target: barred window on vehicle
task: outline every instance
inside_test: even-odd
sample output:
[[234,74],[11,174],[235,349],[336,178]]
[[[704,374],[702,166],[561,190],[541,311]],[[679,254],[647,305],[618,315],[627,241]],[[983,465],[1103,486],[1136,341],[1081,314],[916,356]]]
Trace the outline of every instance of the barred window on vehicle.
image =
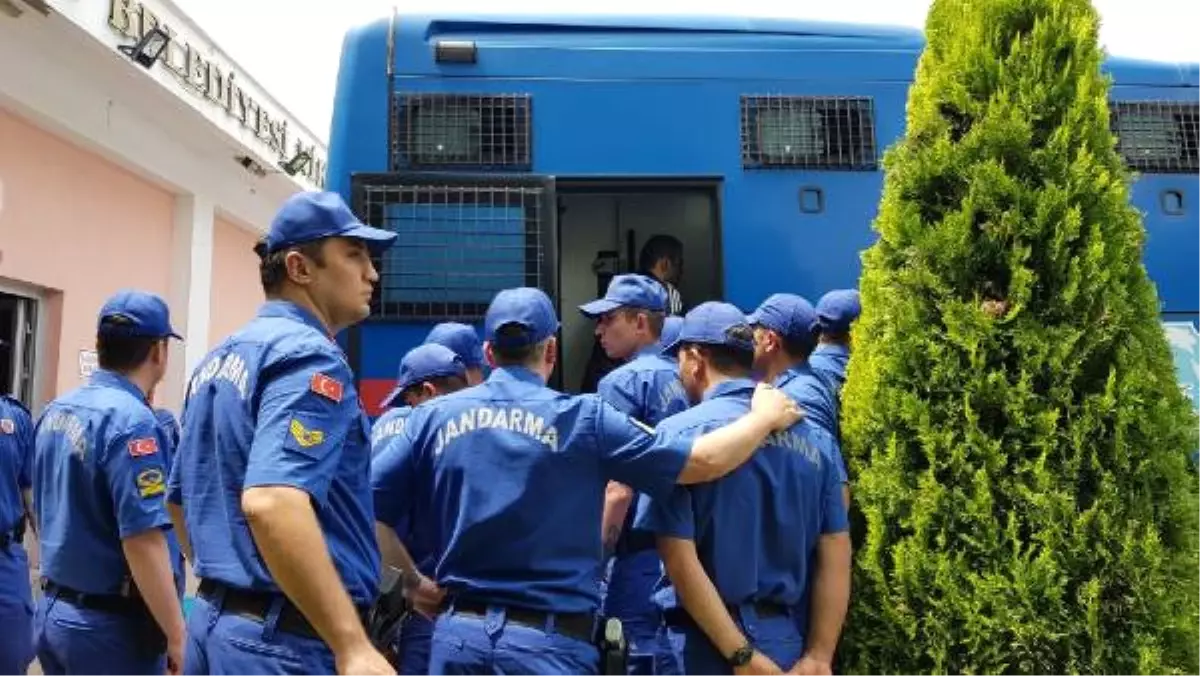
[[1118,141],[1118,150],[1131,170],[1147,173],[1195,173],[1200,170],[1198,158],[1198,129],[1200,125],[1200,103],[1171,101],[1120,101],[1112,104],[1111,128]]
[[741,137],[742,163],[745,168],[819,169],[861,171],[873,171],[878,167],[873,99],[865,97],[821,96],[744,95],[741,99]]
[[532,166],[531,149],[531,96],[516,94],[488,94],[398,93],[394,96],[392,110],[392,169],[479,169],[529,170]]

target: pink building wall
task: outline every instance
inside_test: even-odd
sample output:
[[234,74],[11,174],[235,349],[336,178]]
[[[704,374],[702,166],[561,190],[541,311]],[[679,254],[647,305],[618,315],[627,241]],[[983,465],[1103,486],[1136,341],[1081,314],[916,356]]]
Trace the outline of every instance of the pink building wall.
[[251,251],[258,236],[220,217],[214,219],[212,277],[208,341],[211,347],[237,329],[253,317],[258,307],[264,300],[258,272],[258,257]]
[[[47,319],[39,361],[43,379],[41,397],[52,398],[79,385],[79,351],[94,349],[96,313],[106,297],[122,287],[137,287],[169,297],[174,195],[91,153],[63,140],[6,111],[0,109],[0,180],[3,184],[3,207],[0,211],[0,278],[36,285],[47,291]],[[156,402],[176,409],[179,388],[167,388],[170,393]],[[175,350],[172,357],[182,359],[182,349]]]

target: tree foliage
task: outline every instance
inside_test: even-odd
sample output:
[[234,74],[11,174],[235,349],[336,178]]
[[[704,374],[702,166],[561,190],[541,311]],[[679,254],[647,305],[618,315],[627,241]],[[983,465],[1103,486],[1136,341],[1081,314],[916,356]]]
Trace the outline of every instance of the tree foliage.
[[859,515],[853,598],[841,652],[844,669],[877,673],[1139,673],[1198,670],[1197,485],[1186,454],[1197,447],[1197,420],[1177,384],[1153,286],[1141,262],[1145,228],[1129,201],[1129,178],[1109,128],[1108,79],[1102,74],[1097,15],[1087,0],[935,0],[928,19],[926,44],[909,97],[906,137],[888,152],[877,243],[864,254],[863,301],[843,403],[843,436]]

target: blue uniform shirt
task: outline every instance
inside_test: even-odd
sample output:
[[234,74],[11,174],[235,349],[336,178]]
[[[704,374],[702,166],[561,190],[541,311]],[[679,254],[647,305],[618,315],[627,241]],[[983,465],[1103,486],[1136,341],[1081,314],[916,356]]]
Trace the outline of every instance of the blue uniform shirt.
[[129,575],[120,540],[157,528],[167,528],[171,524],[164,500],[167,466],[164,440],[153,412],[140,389],[122,375],[100,369],[92,375],[89,383],[50,403],[38,421],[35,432],[34,501],[39,526],[42,574],[53,582],[85,593],[119,594]]
[[[660,535],[694,540],[700,560],[724,601],[730,605],[762,600],[793,606],[803,597],[808,585],[812,557],[820,535],[847,530],[848,522],[840,485],[826,454],[833,441],[828,433],[805,420],[783,432],[772,434],[750,460],[730,474],[711,483],[676,487],[667,499],[651,499],[638,517],[638,525]],[[733,379],[714,386],[700,404],[659,424],[658,434],[665,444],[688,445],[698,436],[737,419],[749,410],[755,384],[745,379]]]
[[182,438],[172,469],[168,499],[182,505],[193,549],[195,574],[238,588],[279,591],[253,541],[241,507],[242,490],[258,486],[291,486],[310,494],[332,559],[350,596],[358,604],[370,603],[378,593],[379,555],[373,531],[373,511],[370,499],[370,423],[362,410],[346,358],[315,317],[293,303],[269,300],[260,309],[256,318],[210,351],[192,376],[184,409]]
[[11,534],[25,516],[25,509],[21,493],[31,488],[31,473],[33,454],[33,424],[29,412],[19,401],[6,395],[0,395],[0,534]]
[[774,385],[789,395],[803,410],[805,418],[836,437],[838,429],[838,406],[836,397],[829,382],[819,375],[807,364],[799,364],[785,371],[775,379]]
[[604,376],[599,382],[597,392],[602,398],[620,411],[650,426],[654,426],[667,417],[686,409],[689,404],[679,379],[677,364],[661,356],[661,346],[657,343],[638,352],[635,358]]
[[830,434],[834,443],[828,450],[840,481],[844,483],[848,478],[843,457],[837,440],[840,436],[838,417],[839,406],[831,384],[816,373],[806,364],[800,364],[782,373],[775,381],[774,385],[790,396],[803,409],[806,419]]
[[822,343],[816,347],[809,360],[810,367],[826,381],[832,385],[832,391],[835,397],[839,397],[846,378],[846,370],[850,354],[849,348],[844,345],[828,343]]
[[[404,494],[388,483],[387,463],[376,462],[374,458],[390,455],[389,448],[399,442],[404,443],[403,431],[406,422],[413,409],[407,406],[389,410],[376,420],[372,432],[372,495],[377,518],[383,514],[406,515],[407,511],[402,503],[412,497]],[[428,529],[419,529],[402,516],[398,522],[389,524],[395,531],[419,570],[424,576],[433,577],[437,558],[428,540],[429,536]]]
[[537,375],[525,368],[507,367],[495,370],[483,384],[432,400],[414,409],[404,426],[403,436],[374,459],[376,482],[390,485],[401,499],[379,507],[378,520],[390,525],[407,522],[429,524],[432,549],[440,554],[435,570],[437,583],[451,593],[483,602],[558,612],[592,612],[600,599],[594,575],[601,558],[600,524],[606,481],[615,480],[652,495],[668,494],[686,463],[690,448],[656,443],[646,429],[594,395],[570,396],[546,388]]

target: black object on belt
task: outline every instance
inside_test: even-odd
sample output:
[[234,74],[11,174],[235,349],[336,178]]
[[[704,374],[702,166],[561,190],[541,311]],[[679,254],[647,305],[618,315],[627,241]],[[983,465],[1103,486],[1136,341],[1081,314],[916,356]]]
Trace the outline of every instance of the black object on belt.
[[[265,624],[273,604],[282,599],[276,628],[281,632],[323,640],[316,630],[293,603],[280,593],[239,589],[211,579],[201,579],[198,589],[198,594],[214,605],[220,603],[221,613],[229,613]],[[360,622],[366,627],[369,608],[356,607]]]
[[65,601],[77,607],[102,611],[120,615],[149,617],[150,613],[142,599],[136,596],[124,596],[117,594],[94,594],[82,592],[56,583],[47,579],[42,581],[42,587],[45,594],[59,600]]
[[5,548],[14,543],[22,543],[26,530],[26,520],[22,517],[17,524],[11,531],[0,534],[0,548]]
[[618,541],[617,546],[614,553],[618,558],[622,558],[648,550],[656,549],[656,537],[653,532],[642,530],[631,530],[625,532]]
[[[790,609],[786,606],[775,601],[760,600],[749,603],[754,609],[756,615],[760,618],[770,618],[790,615]],[[678,627],[686,625],[696,626],[695,622],[683,607],[674,607],[664,612],[664,620],[667,625]],[[739,605],[726,604],[726,608],[735,619],[740,617]]]
[[593,641],[593,615],[586,613],[555,613],[499,604],[492,604],[459,598],[453,600],[449,607],[455,613],[481,617],[486,617],[489,605],[503,608],[506,620],[542,631],[549,629],[551,616],[553,619],[553,628],[556,633],[588,643]]

